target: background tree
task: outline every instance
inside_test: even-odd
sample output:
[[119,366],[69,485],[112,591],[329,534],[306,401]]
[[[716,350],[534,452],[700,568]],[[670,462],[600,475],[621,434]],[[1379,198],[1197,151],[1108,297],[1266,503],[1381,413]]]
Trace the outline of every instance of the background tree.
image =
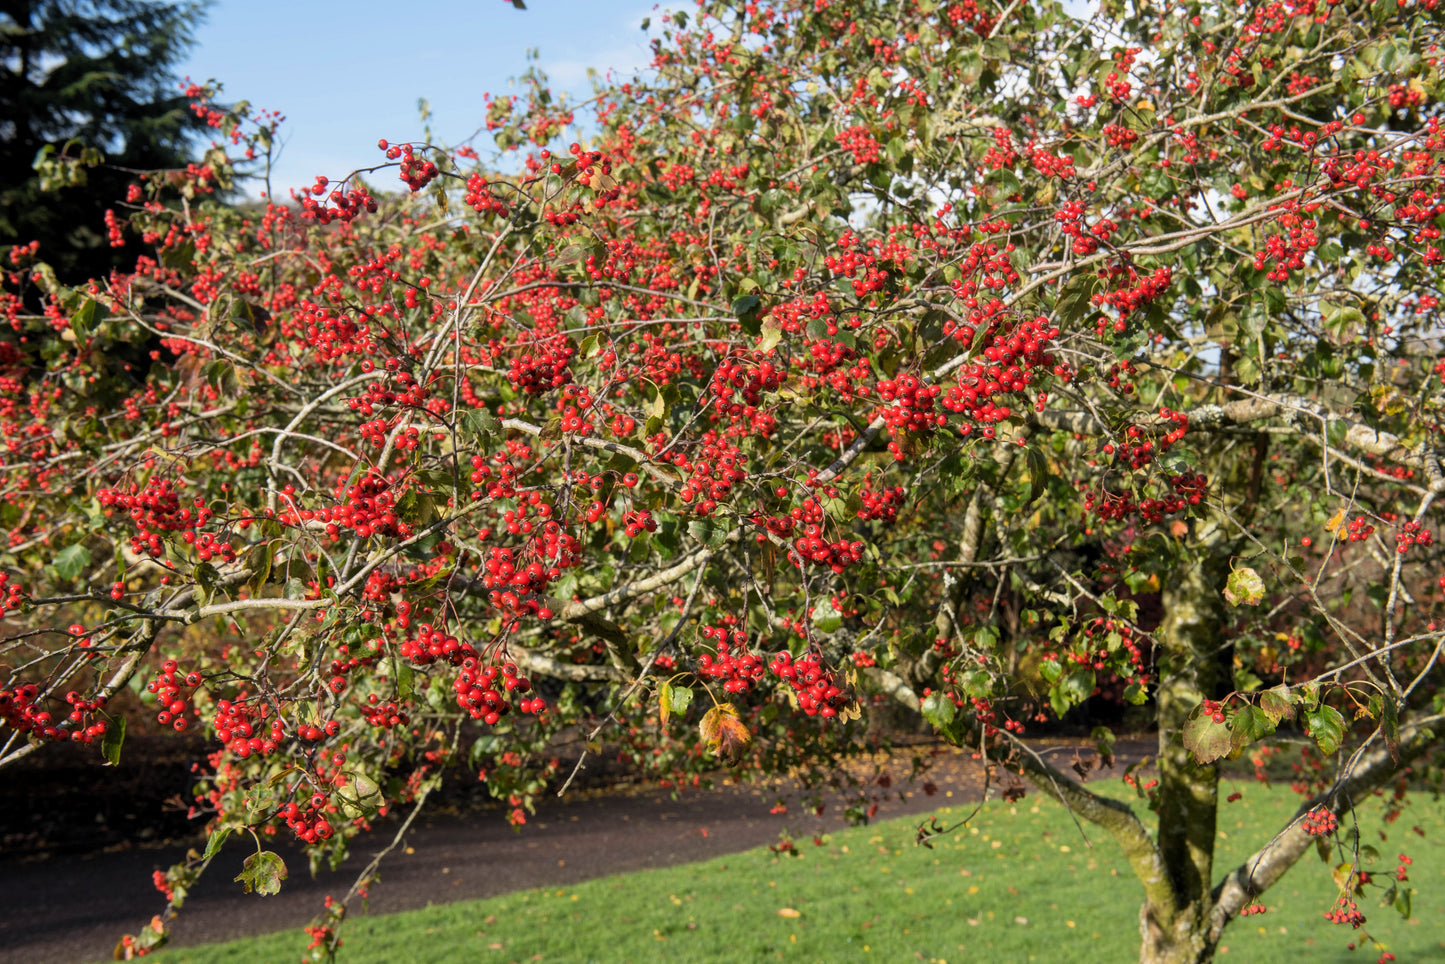
[[[482,164],[473,145],[379,144],[407,194],[380,198],[356,177],[319,180],[293,203],[244,213],[206,199],[230,163],[217,150],[181,184],[147,180],[128,222],[155,257],[95,290],[59,287],[20,256],[6,279],[9,317],[20,331],[59,331],[34,375],[33,339],[9,348],[2,520],[8,536],[3,766],[59,739],[120,753],[128,686],[165,727],[203,726],[218,748],[196,811],[210,818],[210,846],[163,883],[173,909],[231,832],[290,833],[332,859],[377,814],[426,797],[442,760],[469,760],[519,821],[542,790],[567,785],[550,745],[564,732],[608,739],[647,773],[683,781],[719,765],[768,774],[807,763],[824,779],[841,756],[865,748],[865,710],[892,700],[1110,832],[1141,882],[1141,960],[1208,961],[1224,930],[1313,846],[1329,857],[1342,888],[1329,919],[1358,926],[1365,889],[1408,906],[1407,880],[1375,860],[1349,816],[1364,795],[1439,774],[1441,585],[1432,514],[1445,480],[1440,468],[1439,234],[1445,209],[1445,140],[1438,117],[1440,14],[1433,3],[1111,4],[1081,22],[1054,3],[780,1],[706,4],[660,21],[651,73],[591,101],[592,141],[564,146],[576,111],[541,87],[487,102],[487,131],[515,162]],[[1029,748],[1029,726],[1078,715],[1083,704],[1158,725],[1159,759],[1132,806],[1098,795]],[[1300,812],[1240,867],[1214,868],[1218,763],[1232,754],[1273,752],[1279,732],[1303,745]],[[182,359],[134,391],[107,366],[111,346],[155,336]],[[270,136],[245,112],[206,107],[202,111],[237,143]],[[248,888],[279,889],[280,858],[259,850],[241,877]],[[314,930],[318,955],[332,948],[343,901]],[[44,285],[45,313],[23,312],[30,285]],[[163,940],[164,917],[121,950]]]
[[134,254],[111,246],[104,217],[139,171],[184,167],[194,156],[191,140],[203,126],[189,110],[173,70],[193,41],[192,31],[203,15],[204,4],[133,0],[7,0],[0,8],[0,167],[0,246],[39,241],[44,258],[68,284],[100,276]]

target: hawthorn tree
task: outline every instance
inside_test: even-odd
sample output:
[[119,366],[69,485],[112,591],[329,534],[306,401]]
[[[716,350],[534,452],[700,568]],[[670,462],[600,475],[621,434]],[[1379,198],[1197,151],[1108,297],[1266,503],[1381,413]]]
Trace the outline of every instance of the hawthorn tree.
[[[224,139],[189,177],[140,177],[115,211],[113,238],[142,252],[136,272],[65,288],[22,246],[8,255],[3,426],[4,766],[58,740],[90,743],[115,760],[136,698],[161,726],[202,728],[215,749],[195,806],[209,845],[156,881],[171,907],[118,952],[148,950],[229,834],[299,837],[319,860],[336,860],[377,815],[421,806],[443,762],[468,759],[519,822],[536,796],[567,784],[550,747],[564,735],[608,742],[648,774],[683,782],[712,767],[822,776],[870,744],[865,713],[896,704],[1111,834],[1139,876],[1142,962],[1207,962],[1223,932],[1311,848],[1327,857],[1342,888],[1328,919],[1359,928],[1366,891],[1408,909],[1408,868],[1362,844],[1352,811],[1368,795],[1439,778],[1442,576],[1431,516],[1441,475],[1440,233],[1445,197],[1437,0],[1170,4],[1106,1],[1084,21],[1050,1],[706,0],[657,22],[651,70],[574,107],[534,82],[521,96],[487,100],[484,144],[379,143],[378,165],[248,210],[210,199],[271,122],[188,93]],[[1029,727],[1091,704],[1123,706],[1158,729],[1157,771],[1131,773],[1136,802],[1103,797],[1029,748]],[[1237,867],[1214,867],[1220,761],[1301,745],[1300,812]],[[239,880],[274,894],[287,868],[261,845]],[[344,900],[312,927],[316,956],[334,951]],[[116,346],[157,345],[144,372],[117,360]]]

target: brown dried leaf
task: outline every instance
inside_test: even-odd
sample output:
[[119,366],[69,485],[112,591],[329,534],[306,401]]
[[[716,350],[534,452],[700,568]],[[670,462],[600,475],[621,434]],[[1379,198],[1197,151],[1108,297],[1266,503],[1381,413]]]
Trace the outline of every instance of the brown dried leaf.
[[720,757],[732,759],[751,739],[751,735],[745,724],[739,719],[737,709],[730,703],[724,703],[709,709],[700,723],[700,734],[710,749]]

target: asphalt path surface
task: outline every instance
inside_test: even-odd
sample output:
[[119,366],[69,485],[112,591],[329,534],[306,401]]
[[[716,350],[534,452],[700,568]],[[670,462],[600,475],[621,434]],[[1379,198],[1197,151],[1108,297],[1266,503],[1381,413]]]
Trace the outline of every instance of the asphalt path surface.
[[[418,817],[402,848],[387,856],[365,912],[382,914],[544,886],[559,886],[610,875],[703,860],[777,842],[784,831],[801,838],[844,827],[841,798],[833,798],[820,816],[792,799],[786,813],[774,813],[778,791],[745,785],[688,791],[674,798],[667,790],[592,792],[547,800],[518,832],[496,812]],[[148,849],[130,848],[90,854],[0,860],[0,961],[30,964],[76,964],[109,959],[121,934],[137,930],[164,906],[150,875],[184,857],[186,845]],[[236,939],[305,925],[319,912],[327,895],[343,896],[376,849],[390,841],[395,828],[384,824],[354,844],[354,855],[336,872],[324,870],[312,878],[300,853],[277,845],[291,872],[278,897],[245,896],[233,879],[251,848],[249,839],[233,836],[192,894],[172,928],[173,947]],[[914,814],[923,822],[940,808],[978,801],[983,788],[982,767],[967,754],[951,751],[940,755],[926,779],[937,789],[931,794],[900,779],[907,765],[895,768],[893,786],[877,793],[878,820]],[[1113,775],[1156,748],[1150,740],[1120,741]],[[1063,744],[1049,748],[1057,764],[1066,767],[1074,755]]]

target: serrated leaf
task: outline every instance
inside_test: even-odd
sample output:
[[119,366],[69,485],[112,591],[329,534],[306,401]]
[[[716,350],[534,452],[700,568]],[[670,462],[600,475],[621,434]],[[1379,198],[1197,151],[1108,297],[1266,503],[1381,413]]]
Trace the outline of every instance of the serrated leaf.
[[108,721],[107,728],[103,736],[101,749],[103,756],[109,765],[118,765],[126,733],[126,717],[117,717]]
[[219,852],[234,828],[227,826],[221,826],[209,835],[203,858],[209,859],[215,856]]
[[957,707],[951,698],[946,694],[940,691],[933,691],[922,702],[920,708],[923,715],[934,727],[940,730],[946,730],[957,714]]
[[300,600],[305,598],[309,593],[309,587],[300,578],[293,578],[288,580],[285,584],[283,592],[285,598],[289,600]]
[[1226,601],[1230,606],[1249,605],[1258,605],[1263,598],[1265,589],[1263,580],[1255,570],[1249,567],[1241,567],[1231,571],[1223,594]]
[[730,703],[724,703],[710,708],[704,716],[699,726],[701,736],[711,751],[724,758],[733,758],[751,739],[751,735],[746,726],[739,718],[737,709]]
[[1092,309],[1092,297],[1098,289],[1101,281],[1093,271],[1077,274],[1062,286],[1055,304],[1055,313],[1061,325],[1077,323]]
[[399,700],[410,701],[415,693],[415,672],[411,665],[399,659],[395,659],[395,676],[397,687],[397,696]]
[[1390,698],[1386,698],[1383,703],[1381,729],[1387,749],[1393,761],[1399,762],[1398,744],[1399,740],[1399,731],[1398,710],[1394,700]]
[[1225,756],[1231,751],[1231,735],[1227,724],[1215,722],[1212,715],[1196,710],[1196,715],[1187,722],[1182,733],[1184,748],[1193,755],[1196,761],[1201,764],[1208,764]]
[[1029,478],[1029,495],[1024,507],[1030,506],[1039,499],[1046,489],[1048,474],[1048,466],[1043,454],[1035,448],[1031,447],[1027,450],[1026,461]]
[[753,336],[758,336],[761,331],[761,321],[758,315],[761,299],[757,294],[749,293],[736,298],[732,304],[732,313],[738,320],[744,331]]
[[782,338],[782,330],[780,324],[771,316],[762,323],[761,329],[762,335],[758,350],[765,353],[770,351],[779,344]]
[[83,544],[77,543],[65,548],[55,555],[53,563],[57,573],[63,580],[73,580],[79,577],[91,563],[92,559],[89,551]]
[[1276,725],[1283,719],[1293,717],[1293,708],[1290,702],[1290,691],[1287,685],[1282,684],[1260,694],[1259,707],[1272,724]]
[[1343,715],[1333,707],[1326,705],[1319,705],[1307,711],[1304,716],[1304,723],[1309,734],[1316,742],[1321,752],[1327,756],[1335,753],[1343,742],[1345,730],[1345,721]]
[[94,329],[99,307],[95,299],[85,298],[78,309],[71,317],[69,326],[79,340],[88,336]]
[[715,547],[721,545],[726,539],[726,530],[710,521],[704,520],[695,520],[688,523],[688,533],[694,539],[706,545]]
[[1230,721],[1231,755],[1237,755],[1244,747],[1275,732],[1275,726],[1262,709],[1246,704],[1238,710]]
[[248,584],[251,588],[254,596],[269,581],[274,554],[273,548],[270,542],[260,543],[253,551],[250,565],[254,573]]
[[336,793],[343,815],[351,819],[367,816],[378,810],[385,800],[376,782],[363,774],[354,772],[347,774],[348,780],[346,786],[339,788]]
[[668,702],[672,713],[680,716],[686,713],[694,700],[695,693],[690,687],[680,686],[672,686],[668,693]]
[[285,863],[278,854],[268,851],[260,851],[250,856],[244,861],[242,872],[233,879],[243,884],[246,893],[254,892],[269,896],[279,893],[281,882],[287,879],[288,873]]
[[829,634],[836,632],[842,625],[842,615],[834,606],[830,598],[824,596],[813,608],[812,624],[822,633]]

